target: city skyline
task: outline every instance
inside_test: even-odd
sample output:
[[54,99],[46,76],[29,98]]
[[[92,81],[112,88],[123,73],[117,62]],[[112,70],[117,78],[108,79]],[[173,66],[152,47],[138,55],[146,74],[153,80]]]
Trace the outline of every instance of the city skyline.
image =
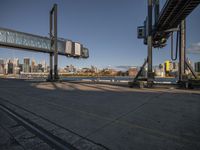
[[[0,58],[0,74],[12,74],[31,73],[36,73],[36,72],[40,73],[44,72],[45,73],[49,73],[49,66],[46,62],[45,60],[36,61],[35,58],[24,57],[21,61],[19,58],[15,57],[16,58],[6,58],[4,59]],[[119,66],[111,67],[113,66],[108,66],[104,68],[97,68],[99,67],[93,65],[89,66],[79,67],[72,64],[65,64],[65,66],[63,67],[59,67],[59,72],[62,73],[66,73],[89,72],[93,72],[97,73],[98,71],[109,70],[113,72],[114,74],[118,72],[126,72],[132,69],[137,69],[133,72],[139,71],[140,67],[141,66]],[[178,62],[171,61],[169,60],[165,60],[165,61],[159,64],[153,66],[153,72],[160,76],[163,76],[164,72],[164,71],[168,70],[168,72],[174,72],[177,76],[178,70]],[[200,62],[193,62],[190,60],[187,61],[190,63],[198,74],[200,71]],[[146,69],[144,70],[147,70],[147,66],[145,67]],[[190,73],[189,69],[188,71],[187,69],[188,73]]]
[[[90,49],[90,57],[87,61],[83,59],[79,60],[71,58],[67,58],[63,56],[59,56],[59,66],[63,68],[66,63],[81,67],[94,65],[100,68],[103,68],[109,66],[132,66],[134,65],[141,66],[147,55],[147,49],[142,40],[137,39],[137,26],[143,22],[147,11],[146,1],[138,1],[136,6],[136,1],[126,0],[122,2],[120,1],[97,1],[95,2],[91,0],[82,1],[78,0],[74,1],[71,0],[67,2],[51,0],[50,2],[46,0],[42,1],[31,1],[19,0],[16,2],[9,0],[2,0],[0,8],[3,13],[0,14],[1,21],[0,23],[0,27],[15,29],[21,31],[40,35],[44,36],[48,36],[49,30],[49,9],[52,7],[53,3],[58,3],[58,36],[78,41],[82,41]],[[200,26],[199,15],[200,17],[199,5],[192,14],[187,19],[187,49],[191,51],[195,50],[199,52],[199,44],[200,40],[198,27]],[[30,58],[34,57],[37,61],[43,59],[49,64],[49,55],[42,53],[36,53],[18,50],[0,48],[1,53],[0,57],[6,58],[7,57],[17,57],[21,59],[26,56]],[[170,59],[169,42],[168,46],[163,49],[153,51],[154,65]],[[188,57],[194,62],[200,61],[199,55],[193,54],[189,54]],[[161,9],[165,1],[161,0]],[[78,8],[81,11],[73,11]],[[90,5],[86,4],[90,3]]]

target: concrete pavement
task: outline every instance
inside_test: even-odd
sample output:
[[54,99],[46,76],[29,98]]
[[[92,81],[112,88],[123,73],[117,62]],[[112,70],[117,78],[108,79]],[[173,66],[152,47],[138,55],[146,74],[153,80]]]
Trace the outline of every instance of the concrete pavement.
[[[92,144],[104,147],[108,149],[117,150],[158,150],[162,149],[171,150],[196,150],[200,149],[200,91],[196,90],[158,89],[133,89],[126,87],[107,85],[103,84],[75,83],[60,82],[62,83],[38,82],[18,80],[0,79],[0,102],[14,109],[26,117],[35,121],[42,126],[44,120],[49,121],[47,128],[51,128],[50,123],[55,125],[54,132],[62,134],[64,139],[63,133],[72,135],[66,139],[78,147],[82,148],[82,141],[90,143],[84,148],[89,150]],[[40,119],[35,119],[35,116],[40,117]]]

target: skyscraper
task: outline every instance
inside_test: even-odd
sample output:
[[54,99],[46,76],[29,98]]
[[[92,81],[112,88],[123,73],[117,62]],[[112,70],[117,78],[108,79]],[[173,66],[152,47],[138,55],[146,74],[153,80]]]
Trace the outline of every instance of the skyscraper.
[[41,62],[43,70],[43,72],[47,72],[47,65],[45,60],[41,61]]
[[37,64],[35,60],[36,59],[32,59],[31,64],[31,70],[32,74],[33,72],[37,72]]
[[25,73],[30,73],[30,58],[24,58],[23,71]]
[[13,61],[13,73],[15,74],[19,74],[19,59],[18,58],[14,58]]
[[196,72],[200,72],[200,62],[196,62],[195,65],[195,70]]
[[5,73],[4,70],[4,60],[2,59],[0,59],[0,74],[4,74]]
[[13,63],[10,59],[7,64],[7,74],[13,74]]

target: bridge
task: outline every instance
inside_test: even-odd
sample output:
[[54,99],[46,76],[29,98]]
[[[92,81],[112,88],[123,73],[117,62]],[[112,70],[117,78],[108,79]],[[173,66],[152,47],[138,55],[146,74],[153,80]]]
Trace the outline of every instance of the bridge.
[[200,1],[200,0],[167,0],[164,6],[159,14],[158,18],[157,18],[154,26],[155,26],[153,38],[153,45],[155,48],[158,47],[162,47],[166,42],[166,40],[161,41],[164,37],[164,39],[168,38],[171,31],[173,31],[169,29],[174,29],[178,27],[179,26],[181,21],[183,20],[199,5]]
[[[73,41],[57,37],[57,4],[54,4],[53,8],[50,11],[50,37],[41,36],[22,32],[4,28],[0,28],[0,47],[11,48],[29,51],[40,52],[46,53],[50,54],[50,72],[49,77],[50,81],[59,79],[58,74],[58,55],[61,55],[69,57],[78,58],[83,58],[85,59],[89,57],[89,52],[88,48],[85,48],[82,43],[77,42],[73,42]],[[53,62],[54,64],[54,75],[53,72]],[[53,59],[53,55],[54,57],[54,62]]]
[[[51,41],[50,38],[21,32],[9,29],[1,28],[0,29],[0,45],[1,47],[12,48],[25,49],[23,50],[38,52],[49,53],[53,53],[54,51],[50,49],[50,45]],[[58,54],[61,55],[69,57],[82,58],[88,58],[89,56],[89,52],[87,48],[84,48],[80,43],[81,48],[79,52],[75,47],[75,44],[80,44],[77,42],[72,42],[71,40],[61,39],[58,38],[57,43],[58,41]],[[75,49],[77,52],[75,54]]]

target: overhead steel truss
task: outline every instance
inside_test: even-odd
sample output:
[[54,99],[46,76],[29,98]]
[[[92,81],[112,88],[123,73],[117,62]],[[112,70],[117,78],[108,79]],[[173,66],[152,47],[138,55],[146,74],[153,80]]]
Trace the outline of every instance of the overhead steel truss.
[[[50,45],[51,41],[49,37],[47,37],[31,34],[17,31],[9,29],[4,28],[0,28],[0,46],[2,47],[6,47],[22,49],[29,51],[39,52],[48,53],[54,53],[54,52],[51,48],[50,50]],[[61,55],[71,57],[78,57],[71,54],[67,54],[65,53],[66,43],[67,40],[66,39],[58,38],[57,43],[58,41],[58,54]],[[81,58],[85,58],[87,56],[82,55]]]
[[167,0],[167,1],[161,11],[158,18],[157,17],[157,21],[154,26],[153,45],[155,47],[161,47],[165,45],[166,40],[162,40],[164,39],[167,39],[171,30],[169,29],[174,29],[178,27],[181,21],[185,19],[199,4],[200,2],[200,0]]
[[[161,11],[160,13],[159,8],[159,0],[147,0],[148,4],[148,14],[143,26],[138,27],[138,38],[143,39],[144,39],[144,44],[148,44],[148,55],[147,59],[148,69],[147,80],[150,86],[152,85],[154,78],[154,74],[152,70],[152,47],[157,48],[157,47],[161,48],[165,46],[166,46],[167,39],[171,36],[174,31],[178,31],[180,33],[179,35],[179,39],[180,39],[178,44],[179,46],[179,82],[181,82],[185,80],[185,68],[188,67],[191,71],[195,78],[197,78],[197,76],[190,65],[189,64],[186,59],[185,51],[186,45],[186,25],[185,20],[188,15],[200,4],[200,0],[167,0],[164,6]],[[137,78],[133,81],[136,81],[139,76],[141,72],[141,70],[138,75],[136,76]],[[154,9],[154,24],[153,21],[153,7]],[[144,69],[144,64],[143,67]]]

